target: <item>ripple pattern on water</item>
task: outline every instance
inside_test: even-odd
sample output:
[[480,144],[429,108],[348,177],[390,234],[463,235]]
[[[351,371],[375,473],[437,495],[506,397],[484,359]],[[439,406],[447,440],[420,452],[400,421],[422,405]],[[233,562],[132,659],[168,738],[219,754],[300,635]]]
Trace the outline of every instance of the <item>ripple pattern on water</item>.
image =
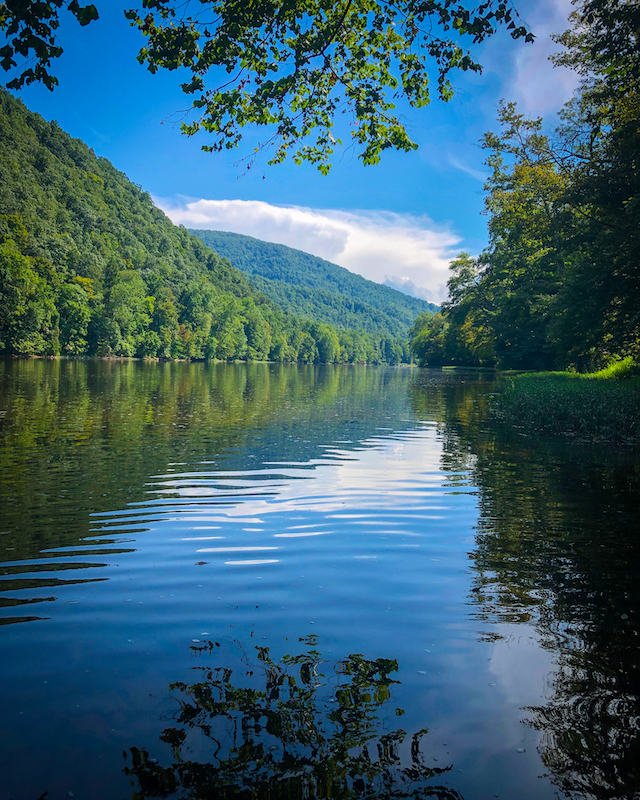
[[0,367],[2,417],[0,428],[0,677],[6,690],[1,709],[6,792],[18,799],[82,791],[96,800],[125,796],[130,789],[122,774],[122,751],[144,742],[158,746],[157,763],[172,757],[163,733],[176,708],[165,702],[169,686],[193,684],[215,642],[284,659],[313,633],[323,657],[341,663],[351,654],[397,663],[384,730],[395,731],[401,714],[403,730],[429,731],[428,758],[456,766],[447,777],[466,800],[499,794],[529,800],[551,800],[556,786],[580,796],[635,797],[632,763],[638,740],[638,537],[638,469],[632,458],[545,445],[495,427],[481,379],[415,370],[280,368],[273,365],[143,365],[24,362]]
[[[280,564],[298,560],[303,551],[321,562],[337,558],[363,559],[370,549],[380,550],[369,556],[389,555],[399,547],[413,546],[430,549],[437,538],[451,508],[446,502],[445,477],[440,468],[437,434],[433,427],[375,436],[360,443],[357,449],[326,448],[331,458],[313,459],[307,464],[264,464],[262,468],[230,471],[203,469],[154,476],[147,484],[148,505],[140,503],[121,514],[95,515],[93,532],[129,531],[152,530],[154,543],[161,549],[175,549],[181,544],[194,556],[205,553],[218,565],[230,565],[224,554],[278,549],[278,558],[257,561],[247,556],[247,565]],[[216,530],[215,535],[191,535],[200,530]],[[314,547],[302,540],[321,539],[324,543]],[[418,539],[421,543],[396,541],[397,537]],[[203,542],[215,539],[216,545],[202,547]]]

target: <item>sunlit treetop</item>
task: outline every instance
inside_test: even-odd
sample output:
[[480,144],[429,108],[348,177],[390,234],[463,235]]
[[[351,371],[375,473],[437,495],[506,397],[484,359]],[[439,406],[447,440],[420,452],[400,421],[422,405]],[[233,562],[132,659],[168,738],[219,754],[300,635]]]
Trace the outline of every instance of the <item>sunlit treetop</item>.
[[[187,136],[203,130],[210,135],[202,149],[214,152],[239,146],[246,126],[265,128],[265,139],[255,151],[268,150],[270,163],[279,163],[291,155],[296,163],[310,161],[326,174],[336,145],[343,144],[332,132],[338,114],[347,114],[352,140],[365,164],[377,163],[383,150],[391,148],[404,151],[416,149],[394,105],[400,98],[417,108],[428,105],[433,93],[447,101],[454,95],[449,75],[455,70],[480,72],[481,67],[466,47],[483,41],[503,25],[514,39],[534,39],[520,20],[510,0],[486,0],[477,4],[464,0],[257,0],[143,0],[141,9],[125,12],[131,24],[138,27],[147,40],[137,59],[151,70],[184,68],[192,74],[181,86],[193,98],[192,113],[181,124]],[[51,89],[56,81],[48,72],[51,59],[60,53],[54,42],[58,10],[66,0],[35,4],[49,10],[42,16],[49,28],[36,42],[37,25],[23,9],[23,1],[0,3],[0,27],[15,37],[0,53],[5,70],[16,65],[15,56],[34,54],[38,63],[9,84],[13,89],[34,80],[43,80]],[[79,7],[76,0],[66,4],[82,24],[94,17],[94,6]]]
[[490,0],[477,6],[450,0],[380,2],[376,0],[346,0],[337,3],[326,0],[199,0],[179,6],[172,0],[143,0],[147,14],[129,12],[128,17],[149,40],[138,56],[150,69],[187,67],[193,77],[181,87],[194,97],[195,120],[182,124],[187,135],[205,129],[212,137],[203,149],[215,151],[237,147],[247,125],[264,126],[268,138],[258,149],[270,148],[270,163],[280,163],[290,154],[296,163],[310,161],[326,174],[335,146],[342,143],[331,133],[338,114],[348,113],[353,141],[365,165],[379,162],[382,151],[391,148],[407,151],[417,148],[395,111],[395,100],[404,97],[414,107],[426,106],[432,96],[428,70],[434,69],[437,94],[446,101],[454,94],[448,77],[453,69],[480,71],[480,66],[460,43],[466,37],[471,44],[481,42],[504,23],[514,38],[532,39],[506,0]]

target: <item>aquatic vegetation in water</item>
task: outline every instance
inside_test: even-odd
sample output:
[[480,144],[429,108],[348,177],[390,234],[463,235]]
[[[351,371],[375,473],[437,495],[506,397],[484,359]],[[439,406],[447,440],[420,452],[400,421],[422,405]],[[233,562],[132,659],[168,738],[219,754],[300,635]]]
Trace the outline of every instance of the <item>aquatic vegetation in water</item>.
[[621,443],[640,443],[640,378],[633,377],[623,380],[616,379],[633,373],[633,366],[628,360],[614,363],[600,372],[583,375],[576,373],[541,373],[525,374],[505,379],[500,393],[495,399],[494,412],[497,417],[526,431],[542,431],[574,438],[583,441],[609,441]]

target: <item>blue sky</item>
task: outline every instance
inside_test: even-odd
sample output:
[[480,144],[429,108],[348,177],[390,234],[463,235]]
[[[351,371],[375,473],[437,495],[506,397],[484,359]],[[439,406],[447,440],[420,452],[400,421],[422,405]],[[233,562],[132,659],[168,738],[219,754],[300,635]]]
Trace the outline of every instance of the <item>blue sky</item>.
[[463,249],[477,254],[486,243],[486,217],[482,216],[484,155],[477,143],[484,131],[495,128],[495,110],[500,97],[517,101],[524,112],[551,117],[570,96],[578,81],[571,72],[551,68],[547,58],[555,48],[549,34],[565,29],[570,0],[516,0],[517,10],[538,37],[532,46],[500,34],[475,51],[484,67],[483,75],[455,76],[456,97],[446,104],[434,99],[428,108],[405,110],[410,133],[420,148],[411,154],[386,153],[380,165],[364,167],[351,149],[336,153],[332,172],[325,178],[311,166],[257,164],[250,172],[233,162],[251,151],[250,143],[229,155],[204,153],[199,149],[205,139],[184,137],[177,122],[190,104],[179,88],[180,74],[163,72],[152,75],[134,59],[143,37],[124,20],[123,11],[131,2],[96,0],[101,19],[84,28],[63,17],[59,38],[65,52],[53,69],[61,84],[52,92],[40,86],[27,87],[19,93],[26,105],[80,138],[146,190],[174,221],[188,226],[236,231],[306,250],[380,282],[387,281],[435,301],[444,299],[448,261]]

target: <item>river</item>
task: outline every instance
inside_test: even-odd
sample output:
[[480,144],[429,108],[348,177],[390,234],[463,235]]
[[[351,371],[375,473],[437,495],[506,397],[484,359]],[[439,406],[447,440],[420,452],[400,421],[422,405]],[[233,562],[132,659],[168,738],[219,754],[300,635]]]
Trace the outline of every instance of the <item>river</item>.
[[453,800],[640,797],[640,458],[632,449],[528,437],[491,416],[494,379],[468,373],[407,368],[48,360],[0,360],[0,797],[15,800],[185,798],[346,798],[431,797]]

